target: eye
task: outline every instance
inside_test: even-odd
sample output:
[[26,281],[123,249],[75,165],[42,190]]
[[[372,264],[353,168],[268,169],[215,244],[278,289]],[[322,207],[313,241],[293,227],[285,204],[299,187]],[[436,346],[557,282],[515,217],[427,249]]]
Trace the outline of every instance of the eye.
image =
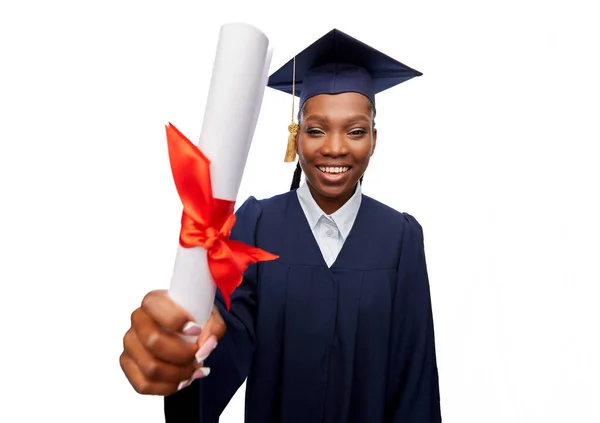
[[367,132],[365,129],[359,128],[361,129],[355,129],[349,132],[349,135],[357,137],[359,136],[363,136],[367,134]]
[[321,129],[308,127],[305,132],[309,135],[315,136],[324,134],[324,133]]

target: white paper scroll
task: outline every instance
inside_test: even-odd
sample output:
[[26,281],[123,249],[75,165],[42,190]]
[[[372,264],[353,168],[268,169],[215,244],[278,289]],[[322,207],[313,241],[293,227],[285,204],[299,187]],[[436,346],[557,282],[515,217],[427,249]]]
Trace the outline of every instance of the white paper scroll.
[[[220,33],[201,133],[198,146],[211,162],[211,178],[214,198],[232,201],[236,200],[258,118],[267,81],[272,54],[267,37],[255,27],[242,23],[233,23],[222,26]],[[209,270],[206,250],[200,247],[192,248],[185,248],[179,245],[176,256],[169,292],[169,296],[192,315],[198,325],[203,326],[209,318],[216,291],[216,286]]]

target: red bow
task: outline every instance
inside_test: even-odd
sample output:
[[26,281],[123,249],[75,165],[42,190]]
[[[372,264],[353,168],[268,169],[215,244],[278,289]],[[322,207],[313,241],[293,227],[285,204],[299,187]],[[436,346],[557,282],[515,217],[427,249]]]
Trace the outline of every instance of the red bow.
[[251,262],[274,260],[279,257],[259,249],[228,239],[235,222],[234,206],[236,202],[213,198],[210,170],[210,160],[175,127],[169,123],[166,129],[170,163],[176,187],[184,208],[182,217],[179,241],[181,246],[186,248],[201,247],[207,250],[208,263],[213,279],[223,296],[228,310],[230,306],[230,296],[243,280],[243,273]]

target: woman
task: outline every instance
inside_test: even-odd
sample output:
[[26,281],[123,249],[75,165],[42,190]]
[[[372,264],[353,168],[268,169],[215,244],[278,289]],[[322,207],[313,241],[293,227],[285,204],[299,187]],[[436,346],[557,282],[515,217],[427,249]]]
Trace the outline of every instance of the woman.
[[[301,96],[297,128],[292,124],[287,161],[299,159],[291,191],[259,202],[251,196],[239,209],[232,237],[280,256],[277,260],[249,266],[243,282],[231,297],[231,309],[227,311],[219,294],[211,318],[202,331],[162,292],[151,292],[132,316],[132,326],[125,336],[121,366],[138,393],[164,395],[167,422],[215,422],[241,384],[247,379],[246,421],[250,423],[341,422],[439,423],[441,419],[431,306],[421,227],[412,216],[396,211],[362,194],[360,184],[376,145],[374,94],[420,74],[341,32],[334,30],[313,44],[271,76],[268,86]],[[183,342],[175,332],[199,335],[199,346]],[[300,171],[307,181],[300,186]]]

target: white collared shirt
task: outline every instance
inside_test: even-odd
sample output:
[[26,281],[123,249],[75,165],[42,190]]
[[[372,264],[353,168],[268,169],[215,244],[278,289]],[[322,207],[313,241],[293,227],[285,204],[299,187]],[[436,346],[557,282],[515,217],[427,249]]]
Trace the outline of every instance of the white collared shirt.
[[325,261],[329,268],[334,263],[344,243],[348,236],[353,225],[361,203],[362,195],[360,183],[358,183],[354,194],[343,206],[331,215],[326,215],[314,200],[307,184],[303,183],[297,190],[298,199],[302,208]]

